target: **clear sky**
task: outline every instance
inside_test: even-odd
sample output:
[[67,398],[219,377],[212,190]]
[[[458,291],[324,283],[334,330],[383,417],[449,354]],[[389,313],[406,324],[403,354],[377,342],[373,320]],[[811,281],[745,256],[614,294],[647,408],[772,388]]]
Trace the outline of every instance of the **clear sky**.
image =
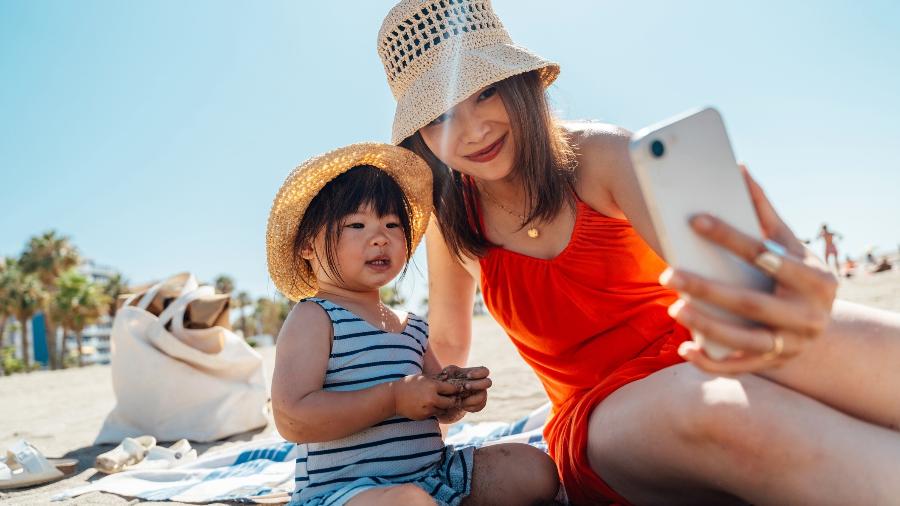
[[[141,282],[189,269],[208,281],[221,272],[233,275],[239,288],[261,296],[275,293],[265,267],[264,234],[269,205],[285,175],[305,158],[344,144],[366,140],[388,141],[394,104],[375,50],[377,30],[392,1],[301,2],[169,1],[137,2],[0,0],[0,255],[18,255],[29,236],[51,228],[69,236],[87,257],[120,270],[132,281]],[[603,120],[634,130],[693,107],[713,105],[723,113],[738,157],[747,163],[798,235],[812,238],[823,221],[844,235],[842,250],[858,256],[870,245],[894,251],[900,240],[900,3],[891,1],[578,1],[494,0],[494,6],[517,43],[562,64],[562,75],[550,91],[554,106],[563,118]],[[416,298],[420,299],[425,283],[414,274]]]

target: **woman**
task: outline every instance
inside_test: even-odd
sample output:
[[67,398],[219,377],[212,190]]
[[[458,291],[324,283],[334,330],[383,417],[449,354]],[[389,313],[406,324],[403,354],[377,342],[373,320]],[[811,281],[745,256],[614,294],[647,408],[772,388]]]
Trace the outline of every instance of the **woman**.
[[[899,498],[900,406],[894,393],[900,381],[900,316],[841,303],[832,308],[837,282],[782,222],[750,175],[746,178],[765,236],[786,248],[784,255],[709,215],[697,216],[692,223],[697,233],[768,271],[778,283],[774,294],[758,293],[705,280],[691,273],[666,270],[630,165],[627,131],[608,125],[560,124],[549,112],[543,92],[559,72],[558,66],[514,45],[486,0],[405,0],[390,11],[381,27],[378,50],[397,104],[392,139],[424,156],[435,176],[435,220],[427,233],[432,347],[442,363],[465,363],[470,345],[470,315],[476,284],[480,284],[486,305],[541,380],[554,406],[544,433],[571,501],[579,505],[609,502],[649,504],[745,503],[885,503]],[[765,324],[762,328],[747,328],[724,322],[679,297],[674,290]],[[690,340],[688,327],[738,351],[728,360],[713,362]]]

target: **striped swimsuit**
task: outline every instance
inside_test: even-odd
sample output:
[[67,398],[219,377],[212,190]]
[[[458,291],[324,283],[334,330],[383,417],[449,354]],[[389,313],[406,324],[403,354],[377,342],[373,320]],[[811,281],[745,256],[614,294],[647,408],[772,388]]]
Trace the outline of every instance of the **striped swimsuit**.
[[[410,482],[426,490],[441,504],[456,505],[470,492],[473,448],[457,450],[445,446],[441,437],[438,421],[434,418],[417,421],[394,416],[362,431],[334,441],[298,444],[295,479],[296,484],[291,503],[311,506],[344,504],[356,495],[368,489]],[[363,389],[423,372],[423,359],[427,345],[427,323],[410,313],[405,330],[399,333],[391,333],[378,329],[345,308],[325,299],[311,298],[302,301],[318,304],[330,317],[333,329],[333,342],[323,386],[324,391],[351,391]]]

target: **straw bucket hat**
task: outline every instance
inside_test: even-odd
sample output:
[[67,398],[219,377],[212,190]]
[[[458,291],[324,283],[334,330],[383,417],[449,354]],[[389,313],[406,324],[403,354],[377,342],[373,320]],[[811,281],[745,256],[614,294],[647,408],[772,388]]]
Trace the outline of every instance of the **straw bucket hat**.
[[310,159],[295,168],[288,176],[277,193],[271,208],[267,224],[266,241],[268,271],[277,289],[290,299],[295,301],[316,294],[318,287],[314,274],[306,261],[294,257],[294,243],[301,221],[310,203],[324,186],[338,176],[357,166],[368,165],[381,169],[396,181],[406,196],[410,206],[408,210],[412,232],[411,243],[413,251],[421,239],[427,226],[432,208],[432,177],[431,170],[423,159],[405,148],[381,143],[359,143],[337,149]]
[[514,44],[488,0],[403,0],[388,13],[379,32],[377,49],[387,75],[388,84],[397,102],[392,131],[392,143],[399,143],[481,88],[515,75],[538,70],[545,87],[551,84],[559,74],[559,65],[544,59]]

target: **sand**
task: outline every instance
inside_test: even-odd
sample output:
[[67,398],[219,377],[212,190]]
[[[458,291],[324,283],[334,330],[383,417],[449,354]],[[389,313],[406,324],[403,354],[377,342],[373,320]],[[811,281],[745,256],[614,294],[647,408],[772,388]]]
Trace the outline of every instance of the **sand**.
[[[55,492],[103,477],[92,468],[95,456],[110,449],[113,445],[91,445],[106,415],[115,405],[110,367],[96,365],[78,369],[21,374],[0,378],[0,448],[4,448],[17,439],[24,437],[49,457],[71,457],[80,459],[79,473],[75,476],[50,485],[0,494],[0,504],[46,504]],[[469,415],[464,421],[471,422],[492,420],[513,421],[545,403],[546,397],[539,382],[496,323],[488,317],[476,317],[473,323],[473,346],[469,365],[486,365],[491,371],[494,384],[490,391],[488,405],[482,412]],[[839,298],[900,312],[900,269],[875,275],[865,275],[842,281],[839,291]],[[110,494],[92,493],[59,504],[120,504],[147,503]],[[230,438],[240,440],[264,437],[275,430],[271,423],[266,429]],[[274,347],[259,348],[264,358],[270,379],[274,359]],[[194,445],[200,452],[229,442],[219,442],[214,444]]]

